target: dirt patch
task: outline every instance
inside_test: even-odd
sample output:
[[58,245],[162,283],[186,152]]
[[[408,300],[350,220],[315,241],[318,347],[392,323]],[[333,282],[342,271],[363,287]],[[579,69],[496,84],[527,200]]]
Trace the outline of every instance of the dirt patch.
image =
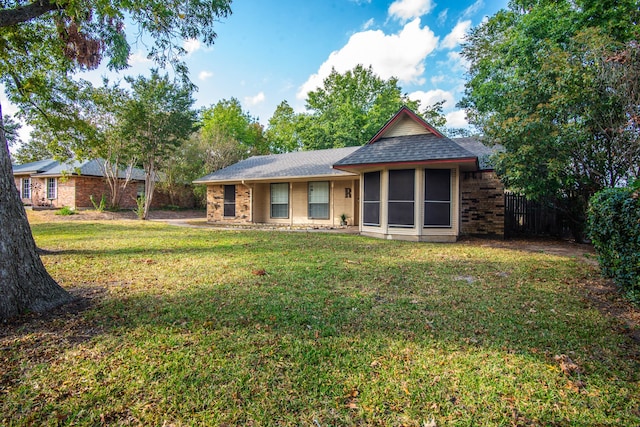
[[598,265],[594,248],[589,244],[582,244],[566,240],[538,239],[515,239],[509,240],[485,239],[469,237],[464,237],[460,242],[486,247],[494,247],[538,253],[544,253],[553,255],[573,258],[596,266]]
[[[131,210],[126,210],[114,212],[107,211],[101,212],[93,210],[78,210],[76,214],[72,215],[56,215],[54,210],[33,210],[28,212],[30,218],[37,220],[46,222],[73,221],[119,220],[138,220],[137,215]],[[194,219],[202,219],[206,218],[206,212],[202,210],[152,210],[149,214],[149,220]]]

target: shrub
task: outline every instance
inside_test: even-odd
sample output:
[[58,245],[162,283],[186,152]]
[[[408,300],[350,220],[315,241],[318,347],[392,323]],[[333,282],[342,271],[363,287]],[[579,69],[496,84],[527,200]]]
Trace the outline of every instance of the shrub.
[[65,216],[72,215],[76,214],[76,211],[74,209],[67,206],[65,206],[55,212],[56,215],[61,215]]
[[99,203],[97,203],[94,199],[93,195],[90,195],[90,200],[93,205],[95,210],[102,213],[106,208],[106,198],[104,194],[103,194]]
[[603,275],[610,278],[636,299],[640,294],[640,180],[628,187],[606,189],[597,193],[591,198],[588,213],[588,220],[589,234],[597,253],[599,262]]
[[141,221],[144,218],[145,198],[142,196],[138,196],[136,199],[136,206],[133,210]]

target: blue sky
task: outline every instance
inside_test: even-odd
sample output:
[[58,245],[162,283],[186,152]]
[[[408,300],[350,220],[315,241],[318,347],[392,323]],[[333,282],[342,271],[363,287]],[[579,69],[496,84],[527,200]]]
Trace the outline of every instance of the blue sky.
[[[320,86],[333,66],[341,73],[359,64],[370,66],[381,78],[397,77],[404,92],[426,105],[444,99],[449,127],[465,126],[464,113],[455,107],[464,90],[466,65],[460,56],[460,43],[468,30],[507,5],[507,0],[304,0],[236,0],[232,2],[232,15],[218,22],[216,43],[209,48],[194,40],[184,40],[184,46],[189,53],[186,58],[193,82],[200,88],[195,95],[197,107],[212,105],[222,99],[237,98],[249,113],[265,125],[279,103],[286,99],[298,112],[303,111],[307,92]],[[80,76],[100,85],[102,75],[108,75],[113,82],[127,75],[147,74],[154,64],[147,59],[144,45],[132,45],[131,68],[119,74],[108,73],[102,68]],[[0,102],[7,105],[3,92]],[[16,110],[9,106],[7,114]]]

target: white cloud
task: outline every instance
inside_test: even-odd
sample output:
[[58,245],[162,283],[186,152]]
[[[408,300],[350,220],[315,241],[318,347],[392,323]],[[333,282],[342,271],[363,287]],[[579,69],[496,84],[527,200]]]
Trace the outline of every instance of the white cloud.
[[363,24],[362,28],[363,30],[367,30],[371,28],[375,23],[375,22],[374,18],[370,18],[365,24]]
[[403,23],[412,19],[420,17],[430,12],[435,5],[432,0],[395,0],[389,7],[388,12],[390,17],[398,19]]
[[147,64],[152,62],[152,60],[148,58],[146,54],[140,50],[139,50],[129,56],[128,61],[129,65],[143,64]]
[[449,8],[445,9],[438,14],[437,21],[439,25],[443,25],[446,21]]
[[458,22],[451,32],[444,38],[440,46],[444,48],[451,49],[456,47],[463,42],[467,34],[470,29],[472,24],[470,20]]
[[417,91],[413,92],[408,95],[410,99],[420,101],[421,106],[424,107],[431,106],[440,101],[444,101],[443,108],[446,109],[453,108],[455,105],[455,100],[453,94],[450,92],[439,89],[431,90],[426,92],[422,91]]
[[196,39],[185,39],[183,43],[183,47],[189,55],[201,49],[202,45],[200,41]]
[[438,75],[436,76],[432,76],[430,80],[433,85],[437,85],[440,83],[444,82],[447,78],[446,76],[442,75]]
[[204,81],[212,77],[213,77],[213,73],[205,70],[206,71],[201,71],[198,75],[198,79],[202,81]]
[[449,113],[445,115],[447,122],[447,127],[454,128],[465,128],[469,126],[466,116],[466,112],[463,110],[457,110]]
[[468,71],[471,64],[462,56],[460,52],[457,51],[447,52],[447,61],[438,61],[438,65],[444,66],[448,68],[453,72],[458,73],[464,73]]
[[265,96],[264,92],[261,92],[256,95],[252,97],[245,97],[244,100],[245,104],[249,105],[250,106],[255,106],[265,101]]
[[316,73],[310,76],[306,82],[301,86],[297,94],[298,99],[306,98],[307,93],[323,85],[323,80],[330,74],[333,67],[340,74],[352,69],[357,65],[372,66],[374,72],[384,79],[396,77],[403,83],[409,83],[424,84],[423,74],[425,70],[424,59],[437,48],[438,38],[428,26],[420,27],[420,19],[415,19],[405,25],[399,33],[387,35],[381,30],[370,30],[356,33],[352,35],[346,45],[339,50],[332,52]]
[[482,9],[484,6],[484,1],[482,0],[477,0],[477,1],[463,11],[462,16],[463,19],[468,18],[472,16]]

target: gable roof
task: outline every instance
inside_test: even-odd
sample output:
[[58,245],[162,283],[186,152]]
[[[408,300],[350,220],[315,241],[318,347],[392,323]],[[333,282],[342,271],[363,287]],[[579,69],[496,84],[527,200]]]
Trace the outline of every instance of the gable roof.
[[[39,177],[58,177],[67,175],[80,176],[104,177],[103,171],[100,165],[101,159],[87,160],[81,161],[73,160],[65,162],[60,162],[50,159],[19,165],[13,165],[14,175],[21,174],[28,174]],[[130,179],[145,181],[145,176],[144,171],[138,168],[134,168]],[[125,170],[119,170],[119,178],[125,178]]]
[[440,132],[411,110],[407,106],[402,106],[398,112],[369,140],[367,144],[370,144],[384,137],[385,134],[401,121],[406,118],[408,118],[412,120],[420,126],[423,127],[426,132],[439,137],[445,137]]
[[471,151],[457,144],[452,140],[446,137],[430,125],[423,119],[406,107],[402,107],[390,121],[365,145],[350,155],[335,163],[333,167],[344,170],[361,169],[365,167],[400,164],[421,164],[453,162],[467,164],[467,168],[473,169],[477,168],[477,155]]
[[414,135],[400,136],[380,139],[374,143],[365,145],[350,155],[335,163],[334,167],[340,169],[351,167],[361,168],[367,166],[374,166],[394,164],[416,164],[442,162],[462,162],[475,164],[477,156],[446,137],[441,137],[431,134],[423,134],[421,135]]
[[308,151],[300,151],[281,154],[254,156],[195,180],[194,183],[234,182],[257,180],[288,179],[299,178],[349,176],[351,173],[331,168],[334,163],[358,149],[360,147],[347,147],[342,148]]

